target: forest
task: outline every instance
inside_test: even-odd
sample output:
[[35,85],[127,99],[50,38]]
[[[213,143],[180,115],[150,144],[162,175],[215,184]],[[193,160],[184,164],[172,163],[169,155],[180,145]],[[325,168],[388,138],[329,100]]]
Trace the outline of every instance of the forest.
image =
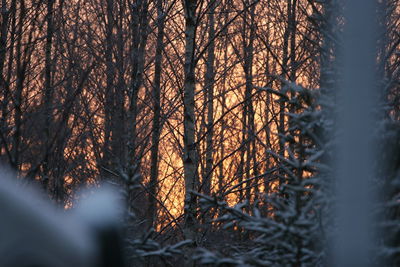
[[[400,1],[393,0],[143,0],[0,0],[0,164],[14,174],[14,179],[24,186],[40,188],[41,196],[61,214],[69,214],[83,197],[79,192],[83,188],[94,192],[106,185],[117,186],[121,200],[120,235],[124,266],[328,266],[335,255],[344,258],[336,266],[400,266],[400,90],[400,26]],[[375,232],[371,237],[357,236],[358,231]],[[342,250],[331,249],[332,244],[345,244]],[[349,228],[337,234],[337,225]],[[115,262],[99,266],[123,266]],[[354,218],[354,224],[347,223],[346,218]],[[4,251],[0,240],[0,258]],[[336,185],[343,194],[336,194]],[[107,250],[114,252],[112,244]]]

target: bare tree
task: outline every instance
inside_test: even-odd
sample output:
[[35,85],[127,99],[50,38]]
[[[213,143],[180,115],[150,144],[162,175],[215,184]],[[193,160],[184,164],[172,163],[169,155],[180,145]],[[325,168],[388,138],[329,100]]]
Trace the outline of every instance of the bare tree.
[[197,163],[197,157],[195,135],[195,125],[196,121],[195,114],[195,69],[196,65],[195,52],[195,38],[197,17],[196,16],[197,0],[185,0],[184,4],[185,16],[185,60],[184,71],[185,75],[184,88],[184,99],[183,103],[184,113],[184,151],[183,158],[185,185],[184,230],[185,238],[195,241],[196,239],[197,225],[197,214],[196,195],[192,193],[197,191],[198,182]]

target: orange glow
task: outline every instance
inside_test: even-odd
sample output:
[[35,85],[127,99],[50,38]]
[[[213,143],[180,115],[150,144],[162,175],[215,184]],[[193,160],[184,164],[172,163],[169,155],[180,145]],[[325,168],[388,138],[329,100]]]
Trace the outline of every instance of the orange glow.
[[[279,91],[282,85],[278,77],[289,78],[282,64],[289,70],[291,59],[283,60],[283,44],[287,28],[286,13],[286,4],[281,1],[260,1],[255,5],[254,22],[256,30],[253,43],[252,81],[251,99],[246,111],[246,79],[244,71],[244,50],[249,44],[251,14],[247,11],[242,12],[244,2],[235,0],[232,6],[223,0],[217,8],[215,18],[216,32],[220,34],[215,39],[215,60],[213,151],[214,168],[211,184],[211,193],[221,195],[231,205],[237,204],[246,193],[248,185],[252,200],[264,193],[274,191],[279,183],[274,179],[276,172],[267,173],[277,162],[267,151],[279,151],[279,116],[280,110],[279,97],[256,88],[269,87]],[[66,3],[61,12],[63,21],[57,21],[56,26],[62,29],[56,37],[62,39],[53,45],[54,61],[53,79],[55,99],[64,99],[59,103],[54,100],[54,130],[59,123],[69,90],[77,90],[81,84],[82,74],[95,61],[95,66],[83,84],[83,90],[74,101],[73,108],[67,122],[68,136],[62,151],[65,166],[64,183],[69,195],[77,180],[74,175],[84,174],[86,184],[97,183],[102,172],[100,167],[105,139],[106,103],[105,89],[107,85],[105,54],[105,31],[106,26],[105,9],[100,1],[76,1]],[[181,1],[177,2],[166,17],[161,86],[162,128],[159,141],[158,186],[158,216],[160,227],[169,223],[171,219],[169,213],[176,219],[183,213],[184,187],[182,155],[183,139],[183,118],[182,95],[184,36],[184,16]],[[135,152],[140,156],[142,182],[145,186],[149,182],[150,172],[151,121],[153,114],[151,97],[153,84],[157,18],[153,1],[149,7],[149,30],[147,42],[143,83],[138,93],[137,135],[134,140],[138,147]],[[22,41],[27,42],[32,31],[31,38],[38,42],[32,45],[32,60],[29,65],[29,74],[24,83],[23,95],[25,99],[22,105],[27,114],[42,111],[40,104],[43,98],[44,41],[46,32],[43,9],[30,21],[40,21],[43,25],[28,23],[23,28]],[[311,27],[308,18],[313,12],[307,0],[299,1],[295,42],[296,52],[287,47],[287,54],[295,53],[298,66],[293,82],[309,88],[317,88],[319,64],[313,49],[305,37]],[[124,83],[125,132],[132,124],[128,117],[131,71],[131,18],[127,7],[121,7],[120,29],[115,24],[112,30],[116,40],[120,30],[122,36],[123,64],[117,65],[117,52],[113,51],[112,59],[116,69],[113,86],[117,88],[117,80],[121,77]],[[200,181],[204,179],[207,125],[206,119],[207,103],[205,77],[207,52],[199,58],[196,73],[196,135],[199,162],[198,171]],[[208,46],[208,23],[206,14],[198,26],[196,55]],[[7,63],[5,70],[11,73],[11,87],[16,88],[16,72],[12,64],[9,71]],[[35,164],[21,161],[21,171],[26,174]],[[288,130],[288,117],[285,115],[283,129]],[[72,73],[68,64],[80,66]],[[125,151],[124,161],[129,163],[129,151]],[[8,124],[15,124],[14,118],[10,116]],[[254,121],[253,126],[249,120],[251,111]],[[219,32],[225,24],[229,24],[224,32]],[[124,72],[120,75],[117,68],[122,66]],[[279,10],[282,14],[275,14],[270,10]],[[129,150],[127,144],[123,143],[124,150]],[[119,1],[113,4],[118,9]],[[18,9],[17,18],[22,15]],[[35,144],[39,150],[42,144]],[[26,1],[31,4],[35,1]]]

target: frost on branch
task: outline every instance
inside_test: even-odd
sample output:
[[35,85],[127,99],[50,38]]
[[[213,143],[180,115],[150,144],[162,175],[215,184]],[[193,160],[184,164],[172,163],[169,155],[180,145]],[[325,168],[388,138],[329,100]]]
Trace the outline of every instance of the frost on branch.
[[260,201],[248,208],[249,201],[231,207],[225,202],[217,200],[207,196],[201,196],[201,202],[204,208],[217,207],[221,215],[214,223],[223,223],[226,229],[233,228],[248,238],[245,245],[239,242],[230,246],[229,250],[213,252],[203,249],[199,250],[196,259],[202,263],[217,266],[222,266],[226,264],[241,266],[318,266],[324,263],[326,253],[323,248],[329,232],[328,222],[330,217],[327,211],[329,196],[327,188],[330,169],[326,163],[331,156],[329,152],[333,143],[327,141],[327,136],[333,125],[325,111],[320,109],[319,98],[316,92],[287,82],[287,90],[279,92],[280,101],[284,101],[292,112],[286,113],[289,119],[287,131],[281,137],[285,145],[285,153],[281,154],[269,151],[279,165],[281,183]]

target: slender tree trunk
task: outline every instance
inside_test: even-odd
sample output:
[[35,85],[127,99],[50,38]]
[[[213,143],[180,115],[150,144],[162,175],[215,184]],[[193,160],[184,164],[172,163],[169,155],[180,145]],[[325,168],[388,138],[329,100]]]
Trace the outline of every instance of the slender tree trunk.
[[[246,143],[246,167],[245,171],[247,180],[253,175],[257,175],[255,137],[255,132],[254,111],[252,95],[253,91],[253,66],[254,50],[254,46],[253,42],[255,38],[255,5],[251,5],[249,12],[250,20],[249,22],[245,21],[244,24],[245,29],[248,27],[249,34],[244,33],[244,71],[246,84],[245,85],[245,112],[244,116],[247,116],[247,125],[244,125],[247,134]],[[246,199],[251,200],[251,188],[253,187],[254,181],[247,181],[246,184]],[[253,172],[250,170],[253,169]]]
[[[286,127],[285,123],[286,118],[285,114],[286,110],[286,106],[284,101],[281,101],[279,105],[279,123],[278,127],[279,141],[279,155],[284,158],[285,154],[285,138],[284,136],[286,132]],[[289,46],[290,28],[288,24],[285,29],[283,40],[282,63],[282,78],[286,79],[288,75],[288,66],[289,56],[288,58],[289,50]],[[279,173],[279,184],[281,185],[285,183],[284,175],[284,171],[280,170]],[[287,4],[286,11],[287,9],[288,18],[290,17],[289,13],[291,12],[291,6],[292,0],[287,0]],[[286,85],[283,81],[281,84],[281,89],[282,91]],[[285,164],[279,160],[278,160],[279,164]]]
[[53,17],[54,0],[47,0],[47,12],[46,19],[47,29],[45,49],[45,55],[44,96],[43,103],[45,119],[44,130],[45,140],[43,150],[44,156],[42,174],[42,180],[43,186],[49,190],[50,177],[51,167],[49,164],[50,153],[51,149],[50,147],[51,137],[51,127],[53,120],[53,109],[52,100],[54,94],[53,90],[52,81],[53,61],[52,56],[53,38],[54,34]]
[[184,232],[185,238],[196,241],[197,224],[196,211],[197,208],[196,197],[191,191],[197,191],[198,178],[197,171],[197,158],[195,138],[195,125],[196,121],[195,116],[195,102],[194,98],[195,94],[195,68],[196,64],[194,55],[195,51],[196,9],[197,0],[185,0],[184,4],[185,14],[185,60],[184,71],[185,75],[184,86],[184,148],[183,162],[184,168],[185,192],[184,221]]
[[[13,71],[14,58],[15,46],[10,46],[8,53],[7,72],[5,75],[3,67],[3,77],[0,77],[5,79],[0,83],[1,89],[4,89],[4,95],[3,95],[5,103],[2,106],[2,116],[1,120],[3,124],[2,125],[2,134],[5,136],[9,136],[11,130],[9,126],[9,122],[7,119],[6,115],[9,111],[11,101],[11,97],[13,93],[10,88],[10,82]],[[15,44],[16,36],[16,11],[17,1],[15,0],[11,3],[10,9],[9,20],[11,30],[9,35],[10,43]],[[13,142],[10,144],[4,144],[5,151],[7,151],[9,161],[12,167],[17,170],[18,168],[16,161],[12,152],[13,148]],[[4,46],[4,56],[7,57],[7,53],[6,46]]]
[[115,59],[116,63],[115,69],[116,69],[118,78],[116,84],[114,88],[114,106],[112,122],[112,128],[113,132],[112,139],[112,152],[117,162],[115,163],[119,166],[125,166],[126,161],[125,148],[125,143],[126,139],[125,132],[125,93],[126,89],[125,76],[125,67],[124,42],[125,44],[123,29],[125,6],[125,1],[118,1],[118,15],[115,21],[116,31],[116,55]]
[[[2,0],[2,5],[0,11],[1,16],[0,33],[0,88],[5,91],[4,84],[5,80],[3,74],[4,67],[7,49],[7,42],[8,32],[9,20],[11,11],[12,10],[7,8],[7,2],[6,0]],[[13,1],[11,5],[15,5],[15,1]]]
[[145,51],[147,40],[148,14],[148,4],[147,0],[140,0],[131,5],[134,7],[131,10],[131,21],[132,19],[131,27],[132,37],[131,58],[132,62],[131,79],[131,83],[129,93],[129,112],[128,117],[129,121],[128,136],[128,156],[130,160],[128,163],[129,165],[129,176],[133,177],[137,175],[140,169],[140,158],[137,154],[137,148],[138,144],[137,140],[137,131],[138,99],[139,91],[141,86],[145,60]]
[[288,26],[290,29],[290,77],[290,81],[295,82],[296,80],[296,70],[297,66],[296,57],[296,41],[297,23],[296,18],[297,0],[291,0],[293,1],[291,7],[288,24]]
[[209,17],[209,21],[208,42],[209,42],[207,58],[206,66],[205,83],[206,88],[207,118],[207,125],[206,148],[206,166],[204,171],[202,184],[203,188],[203,193],[207,195],[211,194],[212,175],[213,161],[213,137],[214,133],[213,129],[214,119],[214,89],[215,75],[214,71],[215,51],[215,44],[214,39],[215,33],[214,24],[215,2],[216,1],[210,0]]
[[106,171],[111,169],[112,151],[110,146],[113,132],[112,125],[112,118],[114,98],[114,88],[115,66],[113,60],[114,36],[113,32],[114,26],[114,5],[112,0],[107,0],[106,5],[106,19],[107,17],[106,26],[105,54],[106,74],[106,82],[104,108],[105,115],[104,118],[104,138],[103,151],[102,162],[100,168],[101,179],[105,179],[105,178],[110,176],[110,172]]
[[13,147],[12,145],[14,162],[17,171],[19,171],[20,165],[20,149],[21,137],[22,115],[22,108],[21,110],[22,102],[22,95],[24,82],[26,75],[26,64],[23,60],[22,41],[23,30],[24,20],[26,16],[26,10],[25,1],[21,0],[19,7],[19,19],[17,24],[16,39],[16,48],[15,46],[16,54],[16,87],[14,91],[14,121],[15,129],[13,137]]
[[[11,11],[15,5],[16,1],[12,1],[10,9],[8,9],[6,0],[2,0],[2,5],[0,11],[1,15],[0,28],[0,93],[2,96],[1,107],[0,126],[0,130],[3,136],[7,136],[8,130],[8,123],[6,118],[8,110],[9,95],[10,95],[9,89],[8,85],[4,76],[4,68],[7,50],[8,27],[9,25]],[[9,151],[8,144],[4,142],[0,142],[0,151],[3,151],[2,147],[4,147],[4,151]],[[10,154],[8,154],[11,165],[13,165],[13,161]]]
[[[224,161],[223,161],[225,154],[225,144],[224,146],[226,127],[227,127],[226,122],[224,118],[222,118],[221,122],[219,138],[220,146],[220,157],[219,168],[218,185],[218,189],[222,197],[223,192],[222,190],[224,186],[224,177],[225,179],[224,170]],[[225,114],[227,108],[226,105],[226,93],[227,85],[226,87],[227,79],[227,75],[222,76],[222,90],[220,94],[221,94],[221,114]],[[228,52],[226,48],[223,53],[224,57],[223,62],[228,62]],[[229,43],[229,37],[225,37],[224,40],[224,46],[227,47]],[[226,23],[228,20],[228,13],[227,11],[224,15],[224,22]],[[224,32],[225,36],[227,36],[227,32],[229,31],[225,27]]]
[[[292,0],[290,10],[288,10],[288,24],[290,48],[290,52],[289,56],[290,60],[290,67],[288,71],[289,81],[293,82],[294,84],[296,81],[296,70],[297,66],[296,57],[296,29],[297,25],[296,18],[296,14],[297,0]],[[289,105],[289,112],[293,114],[297,111],[296,110],[294,105]],[[289,129],[292,129],[292,125],[293,125],[291,118],[289,118]],[[290,148],[292,152],[294,149],[294,142],[290,142]],[[290,134],[291,138],[294,138],[295,132],[292,130],[290,130]],[[294,97],[295,93],[291,91],[291,97]]]
[[157,34],[155,62],[155,69],[153,87],[153,107],[154,113],[153,117],[152,136],[151,159],[150,181],[149,186],[149,210],[148,214],[150,219],[149,221],[149,225],[155,227],[156,211],[156,200],[158,188],[158,163],[159,145],[161,128],[160,123],[161,101],[160,97],[161,85],[161,81],[162,67],[161,69],[163,47],[165,14],[162,7],[163,1],[161,0],[157,0],[157,30],[158,30]]

